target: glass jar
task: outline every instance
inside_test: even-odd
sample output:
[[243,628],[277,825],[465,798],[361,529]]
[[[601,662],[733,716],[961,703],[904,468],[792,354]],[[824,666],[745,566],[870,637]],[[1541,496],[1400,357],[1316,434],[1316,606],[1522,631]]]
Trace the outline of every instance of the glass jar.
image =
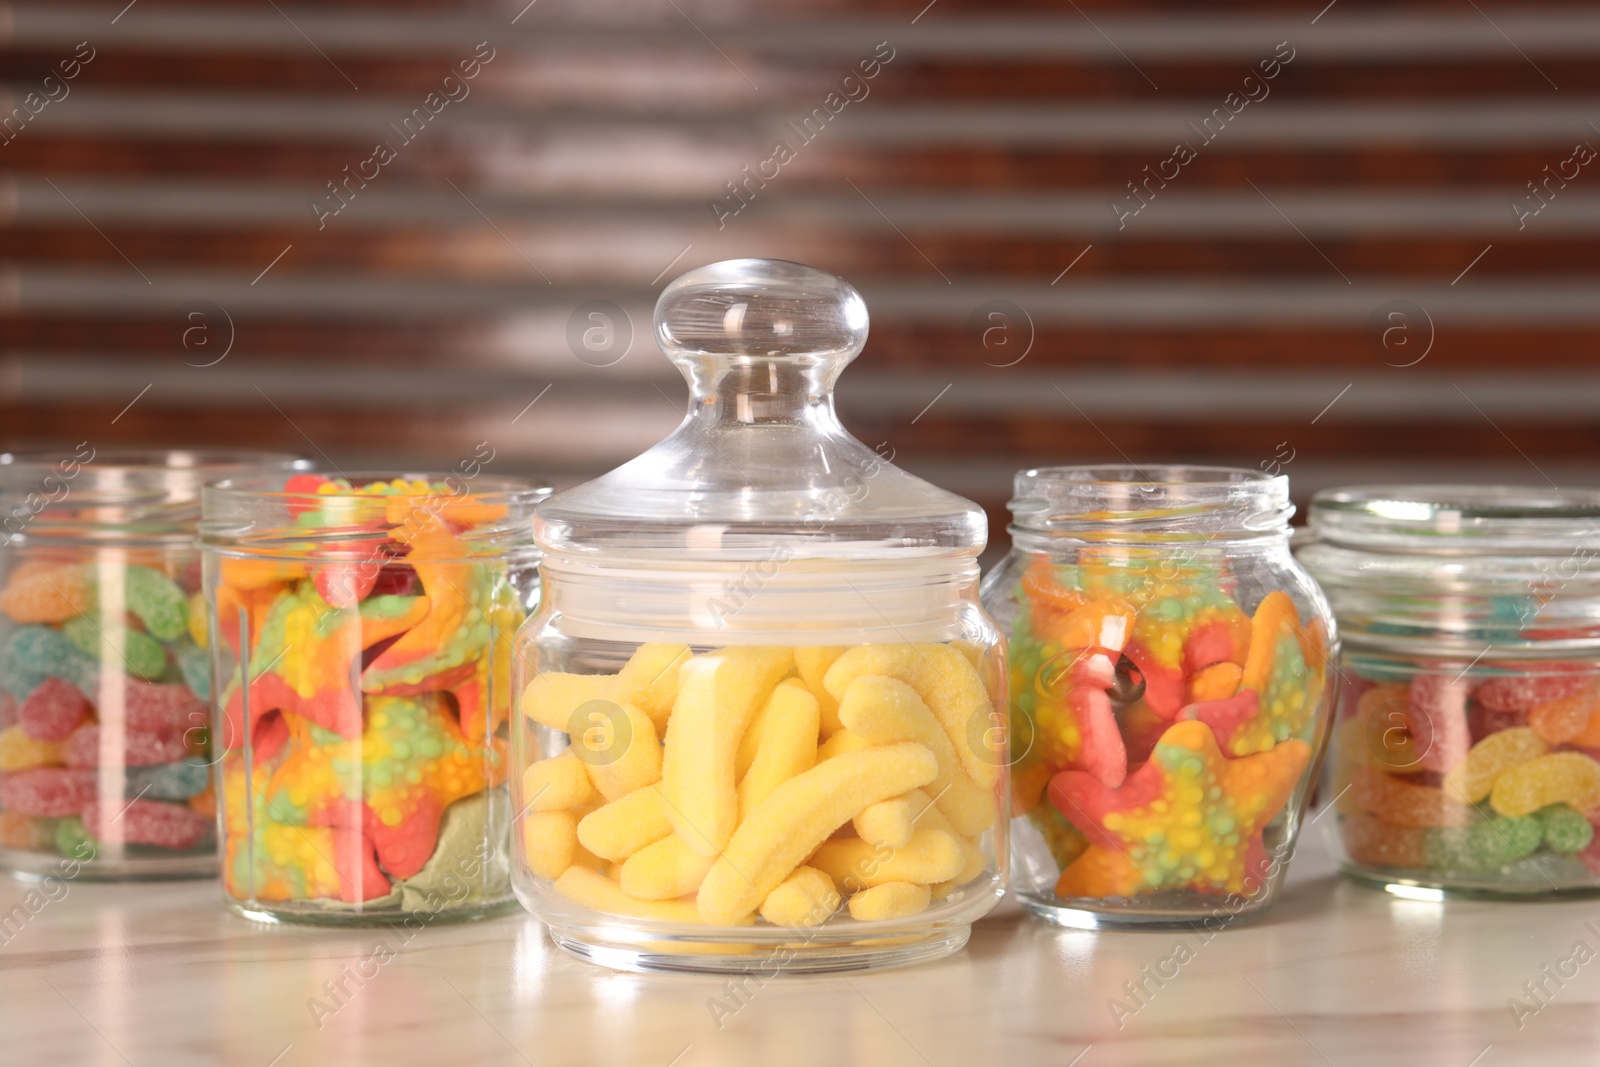
[[214,614],[210,644],[217,693],[224,897],[231,909],[252,919],[338,923],[404,921],[409,929],[437,920],[475,918],[509,906],[507,721],[512,637],[537,598],[536,561],[530,526],[533,505],[550,491],[541,485],[483,474],[485,444],[454,473],[234,479],[207,488],[201,530],[206,589]]
[[100,453],[88,441],[61,453],[0,456],[0,510],[6,531],[0,552],[0,866],[21,874],[110,880],[214,875],[217,867],[210,751],[205,616],[194,536],[202,484],[231,474],[296,465],[288,455],[192,451]]
[[977,602],[978,562],[987,527],[979,507],[903,472],[844,431],[832,408],[835,378],[866,342],[867,310],[858,293],[840,278],[790,262],[745,259],[708,265],[671,282],[655,306],[656,339],[690,382],[689,413],[674,434],[618,470],[547,500],[535,514],[545,597],[517,639],[517,894],[566,950],[611,967],[777,973],[900,963],[952,953],[999,897],[1005,868],[1003,642]]
[[1600,889],[1600,849],[1593,829],[1600,820],[1600,500],[1600,492],[1468,485],[1347,487],[1315,496],[1308,521],[1312,538],[1299,555],[1327,590],[1344,634],[1344,688],[1330,760],[1335,817],[1327,820],[1345,873],[1407,895],[1459,893],[1521,897]]
[[1331,617],[1321,593],[1290,555],[1288,522],[1293,513],[1286,477],[1225,467],[1059,467],[1023,471],[1016,476],[1011,553],[984,581],[983,603],[1011,636],[1012,890],[1031,913],[1061,926],[1096,927],[1204,922],[1210,928],[1257,915],[1274,901],[1289,861],[1328,730]]

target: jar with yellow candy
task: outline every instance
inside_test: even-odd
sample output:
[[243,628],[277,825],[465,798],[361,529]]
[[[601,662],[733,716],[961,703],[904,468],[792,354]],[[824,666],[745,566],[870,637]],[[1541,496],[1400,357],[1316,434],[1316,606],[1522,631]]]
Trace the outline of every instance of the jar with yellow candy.
[[391,475],[298,474],[288,479],[232,479],[207,488],[201,533],[207,594],[214,611],[210,642],[215,686],[224,900],[249,918],[344,924],[399,922],[412,932],[432,922],[480,917],[513,907],[509,875],[509,775],[510,653],[513,636],[537,597],[537,553],[531,541],[531,510],[549,488],[484,472],[494,447],[483,442],[449,474]]
[[1543,487],[1452,485],[1393,485],[1334,488],[1314,496],[1302,559],[1327,589],[1345,636],[1343,670],[1346,680],[1330,755],[1329,791],[1336,810],[1324,820],[1345,874],[1408,897],[1436,898],[1450,893],[1523,899],[1600,890],[1600,601],[1600,491]]
[[1017,474],[1011,553],[984,581],[983,603],[1009,631],[1013,858],[1011,889],[1034,915],[1065,926],[1100,927],[1203,923],[1214,928],[1259,915],[1279,894],[1329,728],[1333,653],[1331,617],[1321,592],[1290,555],[1288,522],[1293,513],[1286,477],[1228,467],[1047,467]]
[[541,608],[517,636],[514,761],[516,892],[561,947],[613,968],[777,973],[888,965],[955,952],[1001,893],[1006,860],[1003,639],[977,603],[978,562],[987,524],[978,506],[905,473],[844,431],[833,410],[833,382],[866,341],[867,311],[859,293],[839,278],[795,263],[745,259],[703,266],[669,284],[655,308],[656,340],[690,382],[689,412],[676,432],[629,464],[540,504],[533,524],[543,554]]

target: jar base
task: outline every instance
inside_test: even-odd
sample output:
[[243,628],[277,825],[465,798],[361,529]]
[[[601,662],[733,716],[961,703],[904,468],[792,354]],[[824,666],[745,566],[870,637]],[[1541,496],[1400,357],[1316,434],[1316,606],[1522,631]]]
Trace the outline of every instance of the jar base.
[[1449,881],[1427,875],[1423,871],[1389,872],[1343,863],[1339,866],[1342,874],[1356,883],[1410,899],[1447,899],[1521,901],[1545,901],[1555,899],[1576,899],[1600,896],[1600,885],[1562,885],[1543,880],[1510,881],[1503,879],[1496,881],[1486,877],[1480,883],[1452,877]]
[[[216,878],[219,871],[219,860],[216,852],[118,857],[103,853],[93,860],[85,861],[59,853],[0,847],[0,867],[21,880],[38,881],[48,877],[74,881],[94,882],[154,881]],[[71,864],[77,864],[77,872],[69,875],[64,869]]]
[[433,911],[407,911],[396,909],[357,911],[351,905],[334,906],[310,901],[294,902],[247,902],[231,899],[224,899],[224,906],[235,915],[264,924],[290,923],[294,924],[349,927],[411,926],[419,923],[424,926],[441,923],[459,923],[500,916],[516,910],[517,902],[513,896],[496,901]]
[[807,974],[884,969],[937,960],[961,950],[970,938],[969,925],[936,928],[922,935],[883,936],[863,943],[811,945],[797,951],[791,946],[741,943],[685,942],[672,950],[651,949],[635,944],[613,942],[551,928],[552,942],[575,957],[613,970],[644,973],[661,972],[756,975],[765,980],[784,974]]
[[1048,898],[1026,893],[1015,893],[1019,902],[1030,915],[1047,923],[1065,928],[1090,930],[1131,929],[1151,930],[1204,928],[1211,931],[1256,921],[1270,906],[1270,901],[1248,902],[1242,907],[1234,908],[1223,902],[1229,898],[1219,897],[1217,906],[1207,909],[1174,905],[1166,906],[1150,903],[1118,903],[1109,900],[1098,903],[1093,907],[1075,907],[1059,898]]

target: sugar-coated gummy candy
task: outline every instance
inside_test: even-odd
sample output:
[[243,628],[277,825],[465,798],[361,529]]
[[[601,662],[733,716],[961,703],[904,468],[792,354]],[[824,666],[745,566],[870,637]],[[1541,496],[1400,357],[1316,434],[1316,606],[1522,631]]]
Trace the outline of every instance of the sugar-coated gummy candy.
[[1413,783],[1364,767],[1356,767],[1351,774],[1349,795],[1357,805],[1388,823],[1402,826],[1421,827],[1470,825],[1476,818],[1473,807],[1452,798],[1441,789]]
[[[184,759],[189,753],[182,735],[128,728],[123,735],[122,761],[127,767],[136,767],[172,763]],[[100,766],[102,737],[100,724],[91,723],[79,727],[67,741],[66,762],[69,767],[87,768]]]
[[72,816],[60,820],[56,825],[53,837],[53,845],[62,855],[82,860],[91,858],[98,852],[98,846],[93,837],[88,833],[80,816]]
[[1542,826],[1544,846],[1553,851],[1563,853],[1577,852],[1586,848],[1594,838],[1594,827],[1582,814],[1566,804],[1554,804],[1540,810],[1535,814]]
[[50,677],[41,682],[19,707],[19,722],[23,730],[34,740],[56,742],[65,740],[89,716],[91,709],[89,702],[76,687],[58,678]]
[[113,841],[178,850],[192,849],[204,840],[211,828],[211,821],[185,805],[146,799],[129,802],[120,812],[110,806],[91,801],[83,806],[82,817],[84,826],[100,841]]
[[1507,770],[1495,779],[1490,796],[1491,805],[1500,815],[1515,816],[1528,815],[1553,803],[1565,803],[1586,814],[1600,808],[1600,762],[1585,754],[1572,751],[1562,751],[1536,757]]
[[128,566],[125,572],[124,584],[126,608],[139,618],[153,637],[164,642],[174,641],[187,630],[188,597],[176,583],[160,572],[145,566]]
[[93,588],[87,568],[80,564],[64,564],[41,561],[30,561],[19,566],[12,572],[0,594],[0,610],[17,623],[58,623],[74,617],[90,608],[93,602]]
[[172,655],[184,684],[190,691],[200,697],[208,697],[210,690],[210,655],[204,646],[186,638],[174,643],[171,649]]
[[17,698],[8,690],[0,688],[0,731],[8,728],[16,723],[19,704]]
[[207,703],[182,683],[153,683],[129,679],[123,689],[126,725],[133,730],[169,733],[180,733],[209,723],[209,707]]
[[1498,777],[1511,768],[1549,752],[1549,745],[1530,728],[1525,726],[1503,730],[1489,735],[1472,746],[1465,760],[1450,771],[1444,779],[1443,788],[1448,795],[1468,803],[1476,803],[1489,795]]
[[1422,769],[1445,773],[1464,758],[1472,743],[1467,718],[1467,705],[1471,684],[1457,674],[1421,673],[1412,678],[1408,691],[1409,711],[1408,720],[1413,737],[1422,739],[1417,762]]
[[146,633],[124,626],[112,626],[110,620],[79,616],[62,626],[62,633],[78,648],[91,657],[100,658],[103,644],[108,644],[119,653],[118,657],[128,672],[147,679],[158,679],[166,672],[168,661],[165,647]]
[[1492,711],[1527,713],[1537,706],[1575,695],[1585,688],[1590,680],[1589,676],[1574,672],[1551,674],[1525,674],[1493,678],[1484,681],[1476,689],[1474,695],[1478,702]]
[[56,818],[79,813],[95,796],[95,779],[93,771],[55,767],[40,767],[17,772],[0,779],[0,809],[27,815]]
[[22,626],[13,632],[6,648],[6,669],[3,682],[18,699],[25,698],[45,677],[55,676],[71,683],[91,699],[99,689],[99,661],[80,650],[57,629],[40,626]]
[[125,796],[129,799],[141,797],[152,799],[181,801],[199,795],[208,789],[211,782],[209,765],[200,759],[190,759],[171,763],[127,768],[125,779]]
[[1553,745],[1572,742],[1584,734],[1594,713],[1600,709],[1600,698],[1595,685],[1591,683],[1575,694],[1538,705],[1528,713],[1528,725],[1545,740]]
[[1428,857],[1429,867],[1484,872],[1500,869],[1525,858],[1538,850],[1543,836],[1543,827],[1539,819],[1528,817],[1506,817],[1502,816],[1466,827],[1439,828],[1429,832]]
[[49,845],[52,832],[50,821],[19,813],[0,810],[0,847],[30,851],[36,851]]
[[65,747],[62,743],[39,741],[29,736],[19,723],[0,731],[0,772],[8,773],[41,766],[59,765],[65,762]]

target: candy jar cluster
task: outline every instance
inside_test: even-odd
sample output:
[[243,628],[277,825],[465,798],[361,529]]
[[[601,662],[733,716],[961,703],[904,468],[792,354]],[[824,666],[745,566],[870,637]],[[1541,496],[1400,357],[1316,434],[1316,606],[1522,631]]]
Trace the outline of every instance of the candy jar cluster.
[[1065,467],[1023,471],[1017,476],[1011,554],[985,581],[984,604],[1009,629],[1013,863],[1011,888],[1030,912],[1055,923],[1084,927],[1204,922],[1221,925],[1254,916],[1272,903],[1282,882],[1330,723],[1334,645],[1329,611],[1318,589],[1289,554],[1287,479],[1252,471],[1201,467]]
[[213,619],[210,636],[216,698],[224,897],[232,909],[255,919],[340,923],[393,920],[397,915],[422,923],[487,915],[509,904],[507,748],[511,638],[537,598],[536,556],[529,528],[532,507],[549,489],[484,473],[492,448],[447,474],[321,475],[227,480],[207,488],[201,535]]
[[8,455],[0,459],[0,511],[4,517],[4,542],[0,554],[0,865],[25,874],[115,879],[214,875],[217,866],[206,614],[194,537],[205,481],[263,469],[288,470],[296,462],[289,456],[192,452],[102,453],[87,441],[58,455]]
[[690,382],[689,414],[672,436],[609,475],[556,495],[536,509],[545,596],[517,639],[516,893],[569,952],[615,967],[776,973],[862,967],[932,958],[958,949],[1000,893],[1006,860],[1003,639],[977,603],[978,561],[987,526],[976,505],[909,475],[843,430],[833,410],[833,383],[867,340],[867,308],[842,279],[794,263],[746,259],[709,265],[675,280],[656,305],[656,340]]
[[1524,896],[1600,890],[1600,852],[1594,829],[1600,821],[1600,585],[1592,563],[1600,554],[1600,493],[1484,486],[1401,486],[1354,487],[1317,495],[1309,515],[1313,539],[1300,554],[1327,590],[1346,636],[1343,665],[1347,679],[1330,759],[1335,813],[1328,821],[1346,873],[1381,885],[1498,896]]

